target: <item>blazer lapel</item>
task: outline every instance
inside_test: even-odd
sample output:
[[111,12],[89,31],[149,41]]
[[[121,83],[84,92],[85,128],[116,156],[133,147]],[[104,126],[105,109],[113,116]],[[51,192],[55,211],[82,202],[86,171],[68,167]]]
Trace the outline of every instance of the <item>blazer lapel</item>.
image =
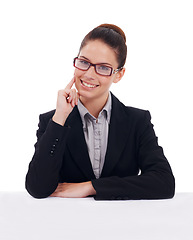
[[68,137],[67,143],[67,147],[68,147],[73,157],[73,160],[75,160],[80,169],[88,179],[95,179],[95,177],[90,160],[84,135],[83,130],[81,118],[79,113],[77,107],[75,107],[72,112],[69,116],[66,122],[66,125],[68,125],[71,127],[71,131]]
[[101,177],[105,177],[109,176],[119,159],[123,150],[129,135],[130,128],[129,119],[124,110],[125,106],[112,94],[112,104],[111,119],[109,129],[108,143],[107,148],[104,166],[101,175]]

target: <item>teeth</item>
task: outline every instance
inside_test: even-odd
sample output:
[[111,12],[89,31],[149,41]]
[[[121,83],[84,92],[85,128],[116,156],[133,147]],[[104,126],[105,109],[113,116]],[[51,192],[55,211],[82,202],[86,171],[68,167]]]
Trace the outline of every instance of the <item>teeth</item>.
[[84,82],[82,80],[82,84],[87,87],[92,88],[96,87],[96,85],[92,85]]

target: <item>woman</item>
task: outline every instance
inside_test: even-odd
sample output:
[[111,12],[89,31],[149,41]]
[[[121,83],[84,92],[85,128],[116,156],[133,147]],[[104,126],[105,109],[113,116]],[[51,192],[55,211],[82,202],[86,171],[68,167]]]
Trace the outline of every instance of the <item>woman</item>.
[[[119,82],[125,73],[124,67],[127,51],[125,34],[118,26],[107,24],[103,24],[89,32],[83,40],[78,55],[74,60],[75,71],[74,76],[65,89],[58,92],[56,110],[40,115],[39,128],[37,132],[37,142],[35,146],[35,152],[26,177],[26,188],[31,195],[37,198],[54,197],[82,197],[93,196],[97,200],[155,199],[172,198],[174,195],[175,183],[171,168],[161,148],[158,144],[150,119],[150,112],[125,106],[109,91],[111,84]],[[72,89],[74,84],[77,89]]]

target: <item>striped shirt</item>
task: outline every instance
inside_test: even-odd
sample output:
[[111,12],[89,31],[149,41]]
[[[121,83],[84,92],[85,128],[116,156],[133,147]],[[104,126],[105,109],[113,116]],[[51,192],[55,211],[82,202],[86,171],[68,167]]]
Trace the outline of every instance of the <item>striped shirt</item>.
[[83,130],[87,146],[90,159],[92,165],[93,171],[97,179],[98,178],[99,178],[101,174],[103,167],[105,159],[106,151],[107,147],[108,135],[110,121],[111,113],[111,106],[112,102],[111,95],[109,92],[109,96],[105,106],[104,107],[99,114],[97,118],[91,115],[81,102],[79,99],[78,104],[77,106],[82,120],[83,126]]

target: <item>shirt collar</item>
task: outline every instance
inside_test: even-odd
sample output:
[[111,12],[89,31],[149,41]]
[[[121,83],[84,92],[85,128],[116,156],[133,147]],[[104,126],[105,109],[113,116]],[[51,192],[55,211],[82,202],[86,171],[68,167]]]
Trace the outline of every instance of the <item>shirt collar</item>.
[[[112,99],[111,94],[110,92],[107,100],[107,101],[105,105],[99,114],[99,119],[101,115],[104,111],[106,112],[105,117],[107,119],[108,125],[110,122],[111,113],[112,103]],[[82,103],[79,99],[78,104],[77,106],[83,123],[83,127],[85,124],[85,119],[86,115],[89,115],[91,118],[96,120],[96,118],[90,114],[88,110],[86,108]]]

